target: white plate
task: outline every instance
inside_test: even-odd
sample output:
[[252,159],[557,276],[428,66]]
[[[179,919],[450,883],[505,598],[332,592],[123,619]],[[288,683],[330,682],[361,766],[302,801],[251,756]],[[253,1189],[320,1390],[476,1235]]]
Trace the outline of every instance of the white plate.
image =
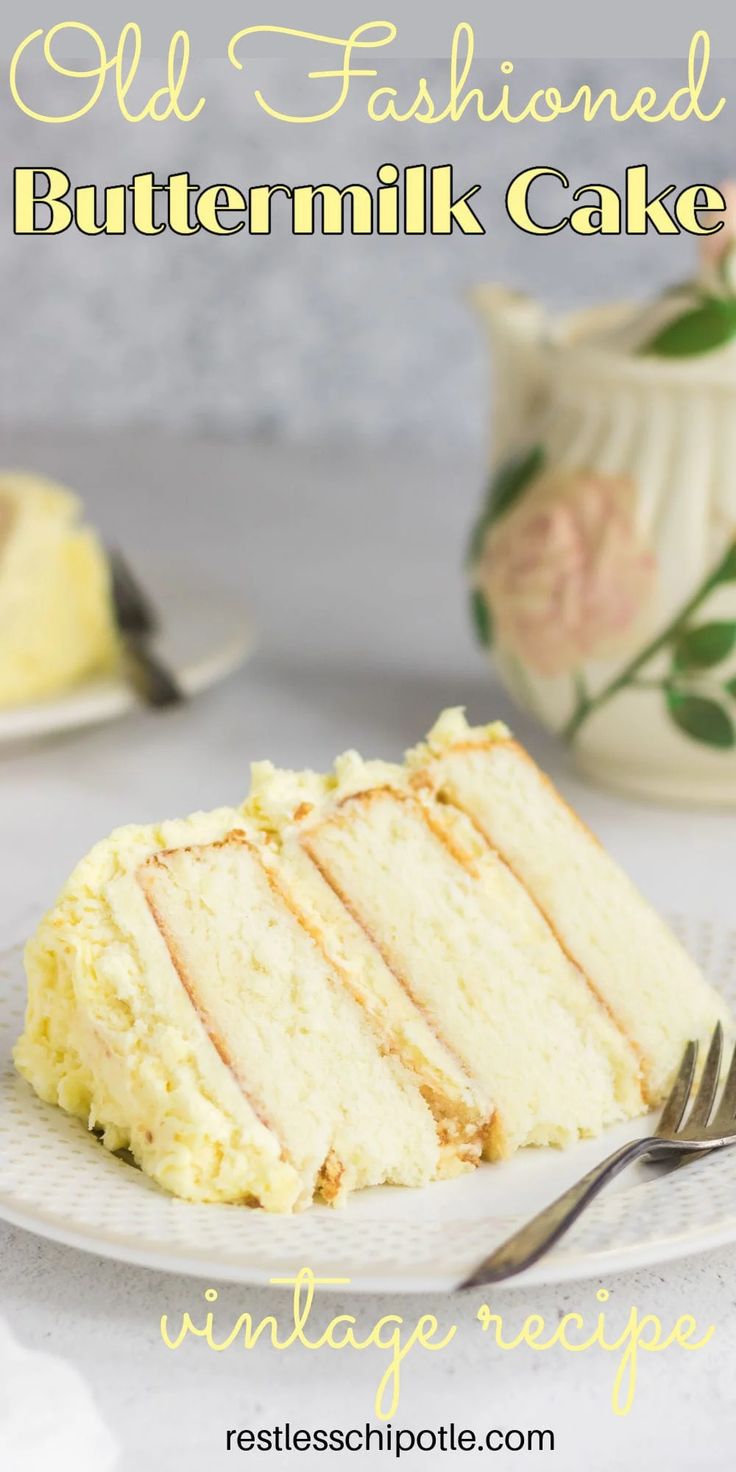
[[[507,1163],[485,1166],[468,1176],[415,1191],[386,1188],[359,1193],[341,1210],[317,1207],[297,1217],[278,1217],[236,1206],[196,1205],[172,1199],[139,1172],[104,1150],[79,1122],[40,1102],[13,1070],[9,1052],[21,1026],[24,994],[19,949],[0,955],[0,1215],[15,1224],[65,1244],[129,1262],[216,1280],[261,1284],[308,1266],[319,1276],[347,1279],[359,1291],[449,1290],[508,1233],[633,1132],[627,1124],[566,1151],[528,1150]],[[663,1175],[644,1165],[608,1188],[559,1246],[517,1282],[550,1283],[595,1276],[666,1261],[736,1240],[736,1153],[727,1152]],[[675,928],[718,986],[733,995],[736,990],[736,931],[718,930],[706,922],[678,920]]]
[[[185,576],[146,577],[144,572],[141,579],[144,587],[152,591],[162,628],[152,646],[177,676],[185,692],[192,697],[236,669],[250,653],[254,643],[251,626],[242,608],[216,587],[192,586]],[[139,705],[136,695],[121,678],[108,676],[89,679],[58,698],[0,711],[0,744],[12,743],[113,720],[126,714]]]

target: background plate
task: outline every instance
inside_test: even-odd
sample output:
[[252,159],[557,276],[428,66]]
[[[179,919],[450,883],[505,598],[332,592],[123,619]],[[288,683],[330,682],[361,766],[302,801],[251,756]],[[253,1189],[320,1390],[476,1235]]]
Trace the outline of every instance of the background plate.
[[[176,673],[185,692],[191,696],[204,690],[237,668],[251,652],[254,642],[252,628],[244,610],[218,588],[192,584],[183,574],[147,577],[144,568],[141,572],[141,584],[152,597],[161,621],[161,631],[151,646]],[[0,711],[0,744],[16,742],[113,720],[140,706],[132,689],[120,678],[105,676],[87,680],[59,698]]]
[[[20,948],[0,953],[0,1217],[63,1243],[125,1261],[218,1280],[259,1284],[307,1265],[318,1275],[346,1278],[357,1291],[421,1291],[450,1289],[503,1237],[634,1132],[647,1133],[648,1121],[614,1127],[603,1138],[584,1142],[567,1151],[527,1150],[506,1163],[485,1166],[468,1176],[415,1191],[385,1188],[358,1193],[343,1210],[317,1207],[298,1217],[280,1217],[233,1206],[191,1204],[170,1198],[142,1174],[104,1150],[79,1122],[42,1103],[16,1074],[9,1054],[21,1027],[25,993]],[[658,1263],[736,1240],[736,1152],[728,1152],[664,1174],[652,1165],[628,1172],[595,1202],[563,1242],[516,1283],[554,1283]],[[717,986],[733,999],[736,992],[736,933],[701,921],[675,917],[674,928]]]

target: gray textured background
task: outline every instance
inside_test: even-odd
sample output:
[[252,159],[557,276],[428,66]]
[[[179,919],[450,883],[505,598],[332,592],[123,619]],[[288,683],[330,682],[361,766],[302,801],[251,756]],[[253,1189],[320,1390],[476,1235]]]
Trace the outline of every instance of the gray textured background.
[[[215,62],[199,62],[191,84],[208,94],[207,109],[192,126],[129,126],[104,104],[79,124],[52,128],[32,122],[8,102],[1,127],[6,179],[12,164],[59,165],[78,183],[126,182],[137,169],[154,168],[159,175],[188,166],[196,183],[371,182],[381,161],[453,163],[461,187],[481,182],[480,210],[488,233],[480,238],[293,238],[285,218],[270,237],[161,237],[85,238],[73,230],[54,238],[17,238],[6,228],[0,237],[4,342],[0,423],[34,425],[153,425],[177,430],[284,438],[292,442],[353,438],[452,447],[479,443],[483,430],[486,373],[482,337],[463,298],[469,284],[496,278],[540,294],[553,306],[647,292],[662,281],[688,274],[696,248],[689,238],[528,238],[509,223],[502,208],[505,185],[520,168],[549,162],[565,170],[576,185],[599,180],[620,187],[625,165],[647,161],[656,186],[717,180],[736,171],[732,104],[710,125],[583,123],[574,117],[551,125],[480,125],[475,119],[437,127],[374,125],[357,104],[324,126],[290,127],[269,120],[244,93],[243,77]],[[518,62],[516,75],[520,96],[545,79],[570,94],[580,82],[614,83],[624,97],[652,78],[667,93],[683,81],[684,62]],[[274,62],[260,65],[274,97],[307,108],[307,98],[294,67]],[[444,66],[403,61],[390,66],[390,81],[409,92],[420,68],[441,88]],[[733,93],[735,63],[714,63],[708,97]],[[498,63],[478,62],[477,80],[491,85]],[[43,97],[51,109],[54,90],[44,76]]]

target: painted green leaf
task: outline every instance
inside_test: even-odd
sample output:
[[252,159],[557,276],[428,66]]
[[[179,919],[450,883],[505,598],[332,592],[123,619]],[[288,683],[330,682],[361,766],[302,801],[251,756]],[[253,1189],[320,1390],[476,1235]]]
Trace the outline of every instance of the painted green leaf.
[[736,645],[736,620],[728,621],[713,621],[685,631],[679,637],[676,643],[674,653],[674,667],[678,670],[688,670],[707,669],[717,664],[731,653]]
[[490,647],[493,639],[492,618],[490,610],[485,598],[480,590],[474,589],[471,593],[470,603],[472,619],[479,642],[486,647]]
[[726,553],[722,561],[715,570],[710,581],[710,586],[715,586],[721,583],[736,580],[736,540],[730,547]]
[[711,297],[704,300],[702,304],[685,313],[666,326],[641,349],[646,354],[669,357],[679,357],[706,353],[723,345],[736,336],[736,300]]
[[543,447],[537,445],[527,452],[508,461],[492,477],[481,515],[472,533],[467,561],[472,565],[480,555],[487,530],[498,517],[510,509],[525,488],[540,473],[545,457]]
[[495,477],[492,489],[491,509],[495,518],[509,510],[530,481],[537,476],[542,467],[544,459],[544,449],[540,446],[535,446],[526,454],[507,464]]
[[716,748],[727,749],[736,747],[736,729],[728,712],[717,702],[709,698],[686,694],[672,689],[667,692],[667,702],[670,716],[681,731],[692,739]]
[[735,676],[725,682],[724,687],[725,691],[736,700],[736,676]]

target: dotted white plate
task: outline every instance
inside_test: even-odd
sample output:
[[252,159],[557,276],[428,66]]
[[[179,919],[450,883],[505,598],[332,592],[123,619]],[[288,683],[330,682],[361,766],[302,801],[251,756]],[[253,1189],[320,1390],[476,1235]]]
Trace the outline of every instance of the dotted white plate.
[[[152,647],[176,675],[187,696],[194,696],[225,677],[242,663],[254,647],[253,632],[245,611],[217,587],[194,586],[185,575],[146,575],[145,569],[141,574],[143,585],[152,594],[162,627]],[[89,679],[58,698],[0,711],[0,744],[19,742],[114,720],[137,708],[139,699],[125,681],[112,675]]]
[[[634,1132],[647,1132],[648,1121],[614,1127],[603,1138],[584,1142],[567,1151],[527,1150],[508,1163],[484,1166],[471,1175],[416,1191],[386,1188],[359,1193],[341,1211],[318,1206],[297,1217],[279,1217],[241,1207],[191,1204],[173,1199],[134,1168],[106,1152],[81,1123],[42,1103],[13,1069],[10,1049],[22,1026],[24,994],[20,948],[0,953],[0,1215],[10,1222],[63,1243],[129,1262],[216,1280],[259,1284],[309,1265],[320,1276],[349,1279],[353,1288],[361,1291],[443,1290],[451,1288],[503,1237]],[[627,1173],[595,1202],[563,1242],[519,1281],[552,1282],[595,1276],[656,1263],[736,1241],[736,1149],[664,1174],[649,1165]],[[733,998],[736,993],[736,933],[694,920],[678,919],[674,928],[717,986]]]

